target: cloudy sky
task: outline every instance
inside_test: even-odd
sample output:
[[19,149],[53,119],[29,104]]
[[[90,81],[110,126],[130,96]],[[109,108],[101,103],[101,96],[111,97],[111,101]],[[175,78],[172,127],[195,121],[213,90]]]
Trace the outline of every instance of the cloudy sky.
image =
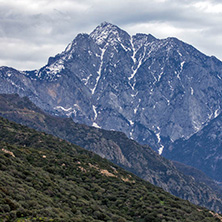
[[0,0],[0,66],[10,66],[22,70],[37,69],[46,64],[49,56],[53,56],[65,49],[66,45],[74,39],[78,33],[90,33],[96,26],[105,21],[115,24],[132,35],[138,33],[149,33],[158,38],[176,37],[192,45],[207,55],[213,55],[222,60],[222,2],[219,0],[124,0]]

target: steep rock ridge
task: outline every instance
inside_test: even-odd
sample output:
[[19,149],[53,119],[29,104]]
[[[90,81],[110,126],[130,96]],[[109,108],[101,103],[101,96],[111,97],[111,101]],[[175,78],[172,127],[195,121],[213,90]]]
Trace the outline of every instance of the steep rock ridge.
[[[222,200],[220,188],[211,180],[192,169],[192,176],[186,176],[175,168],[174,164],[156,153],[150,147],[141,145],[127,137],[124,133],[113,131],[109,131],[88,126],[82,124],[74,123],[71,119],[56,117],[45,113],[31,102],[27,97],[21,98],[17,95],[0,95],[0,116],[16,122],[47,133],[52,134],[94,152],[142,178],[152,183],[177,196],[190,201],[196,204],[204,206],[214,210],[218,212],[222,212]],[[189,174],[187,168],[189,169],[189,167],[183,165],[183,169],[180,165],[180,170]]]
[[[32,101],[45,110],[58,115],[64,115],[72,117],[74,121],[101,128],[122,131],[129,137],[143,144],[148,144],[162,154],[166,141],[174,141],[181,138],[187,139],[206,125],[221,112],[221,91],[222,63],[214,57],[206,56],[191,46],[175,38],[157,39],[151,35],[142,34],[130,35],[116,26],[105,22],[100,25],[90,34],[79,34],[67,47],[64,52],[50,58],[47,65],[38,70],[21,72],[5,67],[1,68],[0,73],[1,78],[0,93],[15,93],[28,96]],[[16,81],[14,81],[14,74],[9,76],[8,72],[15,73]]]
[[169,144],[169,149],[165,150],[163,155],[170,159],[176,160],[189,165],[197,168],[203,171],[209,176],[221,184],[222,180],[222,174],[221,170],[222,162],[222,152],[221,148],[222,144],[222,131],[221,133],[222,125],[222,113],[218,117],[213,120],[206,126],[187,140],[182,139],[176,140],[173,144]]
[[222,189],[222,187],[220,183],[216,182],[213,180],[200,170],[191,166],[183,164],[183,163],[175,161],[172,161],[173,163],[179,171],[186,175],[191,176],[198,182],[204,183],[211,187],[215,191],[219,193],[221,193]]

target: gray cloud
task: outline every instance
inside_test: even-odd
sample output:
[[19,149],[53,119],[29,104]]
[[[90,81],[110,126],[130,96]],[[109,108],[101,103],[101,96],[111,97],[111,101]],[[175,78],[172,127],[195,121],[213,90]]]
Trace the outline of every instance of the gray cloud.
[[171,36],[176,37],[192,45],[208,55],[215,55],[222,60],[222,46],[220,39],[222,39],[222,31],[220,25],[222,21],[222,3],[218,0],[207,0],[203,1],[195,0],[153,0],[149,1],[145,0],[114,0],[110,1],[106,0],[53,0],[55,1],[47,0],[0,0],[0,66],[3,65],[11,66],[20,69],[30,69],[39,68],[47,62],[48,57],[56,54],[62,51],[71,40],[79,33],[84,32],[89,33],[98,25],[104,21],[108,21],[117,25],[131,34],[139,32],[152,34],[158,38],[165,38]]

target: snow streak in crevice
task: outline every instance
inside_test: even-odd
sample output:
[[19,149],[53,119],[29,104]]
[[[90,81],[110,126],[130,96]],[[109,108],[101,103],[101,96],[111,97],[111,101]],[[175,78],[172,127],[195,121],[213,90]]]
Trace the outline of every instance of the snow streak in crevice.
[[108,45],[107,43],[104,48],[101,49],[100,63],[99,70],[97,72],[98,76],[97,76],[95,85],[93,89],[91,90],[92,92],[92,96],[94,94],[97,87],[100,79],[101,77],[102,68],[103,64],[103,58]]

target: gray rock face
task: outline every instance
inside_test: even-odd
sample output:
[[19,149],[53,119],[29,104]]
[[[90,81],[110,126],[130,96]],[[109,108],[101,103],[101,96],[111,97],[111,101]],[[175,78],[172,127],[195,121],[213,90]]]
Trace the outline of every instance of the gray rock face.
[[174,141],[181,138],[187,139],[213,119],[221,112],[221,93],[222,63],[214,57],[207,57],[193,47],[174,38],[157,39],[151,35],[139,34],[132,36],[114,25],[107,23],[103,23],[90,34],[79,34],[67,47],[62,53],[50,58],[46,66],[38,70],[21,72],[5,67],[0,68],[0,93],[16,93],[28,96],[32,101],[45,110],[58,115],[64,115],[72,117],[74,121],[106,129],[112,129],[124,132],[129,137],[134,139],[143,144],[148,144],[161,153],[164,148],[164,140]]
[[203,171],[209,176],[221,184],[222,180],[222,173],[221,169],[222,165],[222,148],[221,150],[222,144],[222,113],[218,117],[213,120],[206,126],[187,140],[181,139],[176,140],[175,142],[169,145],[169,149],[163,151],[163,155],[170,159],[176,160],[195,167]]

